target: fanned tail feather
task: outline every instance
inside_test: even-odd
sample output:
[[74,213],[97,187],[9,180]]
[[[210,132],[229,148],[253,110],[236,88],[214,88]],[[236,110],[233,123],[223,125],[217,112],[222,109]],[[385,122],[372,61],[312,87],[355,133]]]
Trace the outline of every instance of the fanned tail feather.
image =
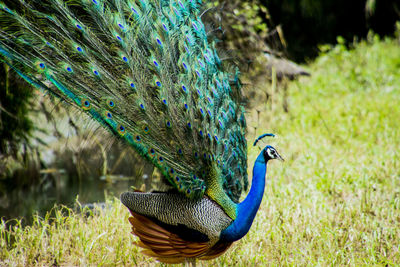
[[240,103],[240,86],[235,72],[232,76],[225,71],[225,67],[221,62],[214,47],[214,42],[208,41],[204,26],[199,17],[200,0],[71,0],[67,1],[59,0],[12,0],[0,2],[0,59],[8,64],[31,84],[47,91],[82,110],[127,143],[132,146],[145,158],[154,164],[172,185],[190,198],[200,198],[204,193],[210,178],[205,170],[217,167],[220,171],[224,188],[231,199],[237,202],[243,187],[247,186],[246,143],[244,136],[245,126],[244,111]]

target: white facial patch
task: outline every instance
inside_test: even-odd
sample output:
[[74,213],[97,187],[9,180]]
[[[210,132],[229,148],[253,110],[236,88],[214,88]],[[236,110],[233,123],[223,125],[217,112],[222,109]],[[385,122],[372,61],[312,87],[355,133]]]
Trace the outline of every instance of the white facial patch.
[[270,158],[273,159],[276,157],[276,156],[274,152],[271,148],[267,148],[267,152]]

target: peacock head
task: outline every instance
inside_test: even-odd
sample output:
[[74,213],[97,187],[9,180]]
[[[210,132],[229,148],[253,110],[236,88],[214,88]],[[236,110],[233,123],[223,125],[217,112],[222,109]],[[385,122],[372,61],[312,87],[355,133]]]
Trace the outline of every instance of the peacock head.
[[282,161],[284,161],[284,160],[276,150],[275,148],[269,145],[268,145],[264,148],[263,153],[263,155],[266,162],[271,159],[278,159]]
[[[274,159],[278,159],[282,161],[284,161],[284,160],[279,154],[274,147],[268,145],[263,149],[263,153],[262,154],[264,158],[265,163],[266,162],[269,160]],[[268,133],[260,136],[256,139],[253,145],[256,146],[259,141],[265,137],[275,137],[275,135],[270,133]]]

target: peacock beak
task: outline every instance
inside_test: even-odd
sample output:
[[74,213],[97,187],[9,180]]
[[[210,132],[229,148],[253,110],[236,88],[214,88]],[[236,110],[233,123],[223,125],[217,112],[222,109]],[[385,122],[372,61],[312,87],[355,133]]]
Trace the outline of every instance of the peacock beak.
[[278,157],[276,158],[282,161],[285,161],[281,156],[279,153],[276,153]]

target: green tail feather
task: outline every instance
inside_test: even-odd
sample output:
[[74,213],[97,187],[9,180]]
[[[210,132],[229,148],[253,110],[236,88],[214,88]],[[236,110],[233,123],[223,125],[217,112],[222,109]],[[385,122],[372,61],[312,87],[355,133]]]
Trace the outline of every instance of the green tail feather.
[[232,75],[224,71],[224,67],[217,55],[214,42],[209,42],[204,26],[199,17],[200,0],[180,0],[176,1],[160,0],[51,0],[43,1],[11,0],[0,2],[0,59],[11,66],[29,82],[58,96],[86,113],[136,149],[144,157],[153,163],[178,190],[192,198],[202,197],[212,178],[206,171],[217,165],[225,191],[231,199],[237,202],[243,187],[247,186],[246,151],[244,110],[240,103],[240,88],[236,72]]

